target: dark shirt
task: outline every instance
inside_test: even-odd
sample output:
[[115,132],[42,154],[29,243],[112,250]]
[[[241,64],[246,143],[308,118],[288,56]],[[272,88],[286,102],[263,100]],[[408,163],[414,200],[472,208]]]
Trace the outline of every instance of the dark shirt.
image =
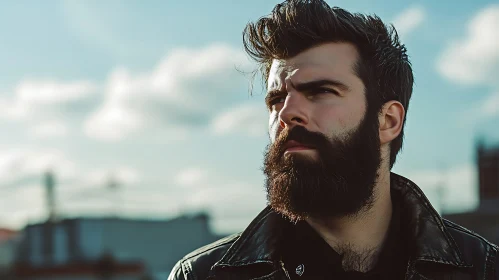
[[393,199],[393,212],[387,238],[375,266],[371,271],[364,273],[356,271],[345,271],[342,266],[341,256],[311,227],[305,221],[299,222],[291,227],[291,230],[287,232],[282,251],[284,265],[292,280],[297,279],[303,280],[308,279],[360,279],[364,280],[383,279],[404,279],[408,261],[407,252],[407,242],[403,240],[405,236],[400,219],[400,205],[396,203],[397,199]]

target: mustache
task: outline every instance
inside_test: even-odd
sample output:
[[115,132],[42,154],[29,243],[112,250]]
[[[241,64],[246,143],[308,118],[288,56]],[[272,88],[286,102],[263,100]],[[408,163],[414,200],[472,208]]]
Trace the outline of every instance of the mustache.
[[308,130],[302,126],[296,126],[291,129],[285,128],[280,134],[275,143],[275,147],[279,154],[283,154],[285,151],[285,144],[289,141],[293,140],[298,142],[304,145],[314,147],[324,147],[330,144],[330,141],[328,137],[322,133],[318,132],[313,132]]

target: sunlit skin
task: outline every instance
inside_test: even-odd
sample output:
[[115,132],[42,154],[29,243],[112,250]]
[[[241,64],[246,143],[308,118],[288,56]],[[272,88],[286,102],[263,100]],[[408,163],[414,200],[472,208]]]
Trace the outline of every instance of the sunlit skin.
[[[321,132],[327,136],[344,139],[347,133],[357,128],[367,110],[364,84],[354,71],[354,65],[358,58],[358,53],[355,47],[348,43],[327,43],[309,49],[289,59],[273,61],[268,78],[266,102],[269,109],[269,135],[273,143],[284,128],[290,129],[296,126],[304,126],[308,131]],[[335,249],[344,244],[350,244],[361,253],[364,249],[380,248],[388,230],[392,212],[390,192],[389,143],[400,134],[404,116],[403,106],[399,102],[391,101],[384,105],[378,117],[380,125],[379,130],[382,162],[378,172],[379,176],[375,188],[375,201],[373,207],[362,216],[325,219],[309,217],[305,220]],[[289,143],[284,156],[307,156],[318,159],[317,150],[305,146],[300,143]]]

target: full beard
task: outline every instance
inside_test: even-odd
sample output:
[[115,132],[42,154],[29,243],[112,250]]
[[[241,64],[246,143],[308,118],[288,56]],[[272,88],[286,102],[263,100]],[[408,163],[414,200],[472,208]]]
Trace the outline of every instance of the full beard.
[[[368,117],[367,113],[356,130],[352,131],[342,138],[329,138],[321,133],[311,132],[300,126],[295,126],[292,130],[284,129],[274,143],[269,145],[266,150],[263,170],[266,177],[265,183],[268,203],[273,209],[295,222],[303,220],[307,217],[326,218],[356,216],[371,208],[374,201],[374,187],[377,180],[380,163],[380,147],[377,117]],[[315,149],[319,158],[312,158],[300,153],[291,153],[284,155],[285,149],[284,144],[290,140],[294,140]]]

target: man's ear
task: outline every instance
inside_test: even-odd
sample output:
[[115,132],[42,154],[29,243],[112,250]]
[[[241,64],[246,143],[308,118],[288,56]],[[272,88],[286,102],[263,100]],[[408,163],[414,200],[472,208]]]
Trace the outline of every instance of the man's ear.
[[381,111],[379,115],[379,130],[380,144],[382,145],[390,142],[397,137],[400,133],[402,129],[403,124],[405,115],[405,110],[403,106],[399,101],[391,100],[384,104]]

